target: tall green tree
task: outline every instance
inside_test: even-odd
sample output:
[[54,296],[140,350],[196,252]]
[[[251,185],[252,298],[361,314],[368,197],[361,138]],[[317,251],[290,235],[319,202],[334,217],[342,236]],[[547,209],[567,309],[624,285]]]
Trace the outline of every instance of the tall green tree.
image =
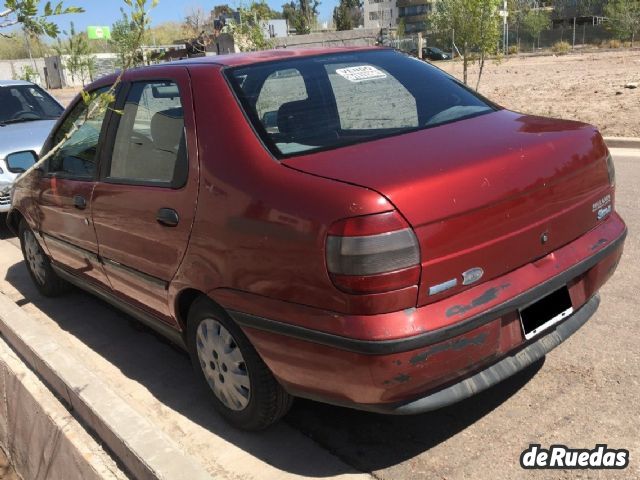
[[283,12],[283,17],[288,21],[289,25],[296,29],[297,34],[307,34],[311,32],[312,27],[315,23],[318,13],[318,8],[321,3],[319,0],[292,0],[288,3],[285,3],[282,8]]
[[630,40],[632,48],[637,34],[640,32],[640,0],[610,0],[608,4],[604,7],[605,14],[607,18],[607,28],[611,30],[616,37],[622,40]]
[[63,55],[67,56],[65,64],[65,68],[70,74],[74,81],[77,77],[85,85],[87,80],[92,81],[95,70],[95,58],[92,54],[86,34],[76,32],[73,21],[71,22],[69,32],[64,32],[67,37],[64,41],[58,40],[58,44],[54,47],[58,55]]
[[478,89],[487,55],[495,51],[502,32],[502,18],[497,14],[502,4],[502,0],[439,0],[436,4],[436,10],[430,15],[432,24],[440,35],[446,34],[453,38],[457,47],[463,58],[463,82],[468,85],[468,65],[476,59],[479,65],[479,71],[475,88]]
[[140,25],[121,7],[121,18],[112,25],[110,45],[118,57],[118,65],[121,67],[128,64],[132,66],[139,66],[145,63],[141,49],[141,41],[147,33],[148,24],[146,22],[142,33],[143,37],[140,39]]
[[248,8],[239,8],[240,22],[229,22],[225,27],[225,32],[233,35],[235,45],[242,51],[250,51],[263,50],[272,47],[272,41],[265,36],[264,23],[271,18],[272,12],[270,8],[264,3],[257,4],[255,3]]
[[58,27],[51,19],[51,17],[71,13],[80,13],[84,11],[82,8],[73,6],[69,7],[65,7],[62,1],[54,5],[49,1],[44,4],[41,14],[39,12],[40,0],[4,0],[4,10],[0,10],[0,36],[7,36],[1,30],[20,24],[27,33],[31,35],[46,35],[52,38],[57,37],[60,32]]
[[537,39],[539,49],[540,43],[540,36],[542,32],[550,28],[551,24],[551,20],[548,12],[540,10],[529,10],[524,17],[523,22],[523,28],[532,39],[533,49],[535,49],[535,44]]
[[339,4],[334,9],[333,14],[333,18],[336,29],[340,31],[346,30],[350,30],[359,26],[363,19],[362,9],[363,5],[359,0],[340,0]]
[[[121,82],[126,71],[134,65],[133,55],[126,58],[119,74],[112,84],[107,90],[100,93],[93,92],[81,91],[83,101],[88,107],[81,122],[73,126],[59,142],[55,145],[31,167],[15,180],[16,183],[27,177],[32,170],[39,168],[45,162],[58,152],[71,136],[88,121],[100,117],[107,109],[111,108],[115,100],[115,92]],[[149,9],[147,6],[147,0],[122,0],[130,8],[131,14],[126,16],[131,19],[132,24],[131,26],[135,33],[133,37],[138,42],[133,45],[135,51],[139,50],[146,32],[150,23],[149,10],[157,5],[158,0],[151,0],[151,5]]]

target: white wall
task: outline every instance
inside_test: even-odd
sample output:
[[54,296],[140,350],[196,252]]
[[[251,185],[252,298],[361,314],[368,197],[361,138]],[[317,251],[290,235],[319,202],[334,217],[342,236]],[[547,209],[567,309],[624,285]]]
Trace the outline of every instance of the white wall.
[[27,66],[35,70],[37,69],[38,75],[34,81],[44,87],[46,87],[45,82],[44,68],[45,63],[43,58],[36,58],[32,60],[30,59],[4,60],[0,60],[0,80],[9,80],[20,79],[22,76],[23,68]]

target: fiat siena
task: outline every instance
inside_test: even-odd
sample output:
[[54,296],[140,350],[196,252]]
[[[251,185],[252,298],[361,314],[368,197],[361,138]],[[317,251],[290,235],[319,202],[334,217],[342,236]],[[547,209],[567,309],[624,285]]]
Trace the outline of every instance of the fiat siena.
[[[211,389],[213,405],[229,422],[246,429],[264,428],[285,414],[295,396],[376,412],[411,415],[448,405],[494,385],[545,355],[583,325],[599,307],[598,291],[615,270],[623,250],[626,226],[614,209],[614,167],[607,148],[595,127],[581,123],[530,116],[505,110],[429,64],[388,49],[283,50],[197,59],[127,71],[118,87],[114,108],[85,119],[87,107],[80,99],[71,105],[49,138],[45,153],[71,133],[60,150],[17,182],[8,223],[19,236],[30,275],[43,295],[57,295],[70,283],[94,293],[162,333],[188,351],[201,381]],[[117,79],[113,76],[97,81],[89,90],[100,92]]]

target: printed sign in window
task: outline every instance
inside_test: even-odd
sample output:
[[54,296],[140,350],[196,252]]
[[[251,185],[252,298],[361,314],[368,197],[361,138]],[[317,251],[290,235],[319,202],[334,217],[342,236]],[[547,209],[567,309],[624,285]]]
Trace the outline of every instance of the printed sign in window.
[[377,79],[382,79],[386,78],[386,74],[373,66],[367,65],[358,66],[336,69],[336,73],[346,79],[352,82],[359,82]]

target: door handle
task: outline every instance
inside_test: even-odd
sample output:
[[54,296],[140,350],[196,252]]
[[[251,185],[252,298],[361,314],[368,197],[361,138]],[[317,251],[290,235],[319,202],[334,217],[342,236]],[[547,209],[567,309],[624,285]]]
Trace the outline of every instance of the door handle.
[[86,208],[87,204],[86,199],[79,195],[77,195],[73,197],[73,201],[74,207],[78,209],[83,210]]
[[168,208],[160,208],[157,213],[156,219],[158,223],[162,225],[172,227],[177,226],[179,222],[179,218],[178,214],[175,210]]

